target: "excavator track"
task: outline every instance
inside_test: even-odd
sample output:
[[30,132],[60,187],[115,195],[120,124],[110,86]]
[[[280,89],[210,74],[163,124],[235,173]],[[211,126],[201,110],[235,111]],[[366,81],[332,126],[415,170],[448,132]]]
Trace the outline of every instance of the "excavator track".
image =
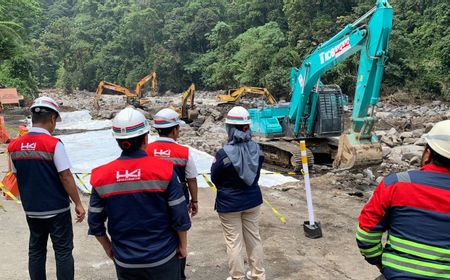
[[[301,154],[298,142],[292,141],[279,140],[277,141],[258,141],[264,153],[266,163],[278,166],[298,172],[302,169]],[[311,168],[314,164],[314,155],[308,148],[307,150],[308,166]]]

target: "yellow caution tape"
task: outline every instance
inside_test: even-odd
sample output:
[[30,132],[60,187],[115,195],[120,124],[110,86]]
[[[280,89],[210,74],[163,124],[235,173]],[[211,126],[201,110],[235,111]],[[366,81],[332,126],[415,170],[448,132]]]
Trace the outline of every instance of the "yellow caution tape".
[[203,177],[205,181],[209,186],[209,187],[215,191],[216,192],[217,192],[217,188],[215,186],[208,178],[205,174],[201,174]]
[[0,182],[0,187],[4,193],[12,199],[14,199],[12,200],[18,204],[22,204],[20,200],[9,191],[3,184],[3,183]]
[[280,219],[282,223],[286,223],[286,218],[278,212],[278,211],[274,206],[273,208],[272,204],[265,198],[263,199],[265,204],[270,207],[274,214]]
[[[265,197],[264,199],[263,198],[264,202],[268,207],[270,207],[274,214],[280,219],[282,223],[286,223],[286,218],[282,215],[279,212]],[[212,189],[216,192],[217,192],[217,188],[215,186],[208,178],[205,174],[201,174],[203,177],[205,181],[210,187]]]
[[[87,187],[82,179],[83,178],[80,178],[78,173],[75,173],[75,175],[78,180],[88,193],[91,194],[91,189],[90,191],[88,187]],[[85,175],[84,177],[86,177]]]

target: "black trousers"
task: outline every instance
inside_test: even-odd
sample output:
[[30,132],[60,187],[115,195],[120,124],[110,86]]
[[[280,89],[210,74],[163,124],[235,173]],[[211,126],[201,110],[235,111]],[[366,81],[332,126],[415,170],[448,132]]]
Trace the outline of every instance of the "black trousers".
[[48,236],[50,235],[52,242],[55,255],[57,279],[60,280],[74,280],[74,260],[72,255],[73,245],[73,230],[70,210],[65,212],[58,214],[54,217],[46,219],[31,218],[27,217],[27,222],[30,230],[29,249],[29,266],[28,264],[30,279],[33,280],[46,280],[46,261]]
[[186,262],[187,261],[186,258],[183,258],[179,260],[180,262],[180,278],[181,280],[185,280],[186,278],[185,272]]
[[116,264],[116,271],[118,280],[180,280],[180,262],[176,254],[173,258],[166,263],[160,266],[149,268],[125,268],[121,267]]

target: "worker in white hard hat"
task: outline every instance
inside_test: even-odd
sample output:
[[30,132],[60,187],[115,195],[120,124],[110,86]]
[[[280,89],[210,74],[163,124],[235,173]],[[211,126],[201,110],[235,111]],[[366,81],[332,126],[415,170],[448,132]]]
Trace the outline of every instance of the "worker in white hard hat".
[[[89,234],[95,236],[109,257],[114,260],[118,279],[178,280],[180,273],[180,264],[179,259],[187,256],[187,232],[191,225],[188,212],[187,205],[181,186],[180,181],[174,170],[171,162],[147,156],[145,149],[147,145],[150,126],[143,114],[132,108],[126,108],[118,113],[113,122],[112,126],[113,135],[122,151],[121,155],[118,159],[94,169],[91,176],[92,191],[88,213]],[[108,219],[108,237],[105,224]]]
[[[229,273],[227,280],[239,280],[244,279],[265,280],[265,270],[263,266],[263,248],[259,228],[260,208],[263,201],[261,191],[258,183],[264,158],[263,154],[258,144],[252,140],[252,135],[250,129],[251,122],[249,113],[245,108],[238,106],[233,108],[228,112],[225,123],[229,141],[216,153],[214,162],[211,168],[211,178],[217,189],[217,193],[215,207],[218,213],[224,234],[227,250]],[[246,272],[242,253],[244,245],[247,253],[250,270]]]
[[[405,171],[387,176],[377,187],[368,203],[363,208],[359,218],[359,224],[356,235],[357,243],[362,254],[369,263],[378,267],[381,271],[385,279],[443,279],[448,278],[450,267],[450,126],[450,120],[438,122],[424,137],[427,143],[422,156],[422,166],[420,170]],[[386,243],[383,248],[382,237],[384,232],[388,232]]]
[[[166,107],[155,114],[152,124],[153,128],[157,130],[159,137],[153,142],[149,144],[146,150],[149,156],[155,157],[170,161],[174,164],[174,168],[181,180],[186,200],[190,202],[188,204],[189,210],[193,218],[198,212],[198,200],[197,171],[193,157],[188,147],[181,145],[176,142],[179,136],[180,130],[180,125],[186,124],[180,118],[179,114],[175,111]],[[181,280],[186,279],[185,272],[186,259],[181,259]]]
[[35,100],[30,108],[31,112],[32,126],[27,134],[20,137],[8,145],[8,150],[10,155],[12,171],[16,174],[20,195],[30,232],[29,249],[29,273],[31,279],[46,279],[46,268],[47,242],[50,235],[55,253],[57,279],[74,279],[74,261],[72,253],[73,247],[73,232],[70,208],[70,200],[75,203],[76,221],[79,223],[83,221],[85,215],[85,211],[80,199],[72,174],[70,170],[71,166],[63,144],[59,139],[51,136],[56,126],[56,122],[61,121],[59,104],[49,97],[40,97]]

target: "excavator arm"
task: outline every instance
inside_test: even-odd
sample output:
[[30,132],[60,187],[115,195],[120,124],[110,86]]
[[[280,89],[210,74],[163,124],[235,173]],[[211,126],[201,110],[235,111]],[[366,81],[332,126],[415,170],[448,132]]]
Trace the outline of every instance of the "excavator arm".
[[239,101],[244,94],[248,93],[262,95],[266,97],[269,103],[273,105],[277,103],[276,99],[273,96],[266,88],[254,87],[247,86],[243,86],[237,89],[229,90],[227,94],[223,95],[220,95],[216,98],[220,101],[225,102],[235,102]]
[[129,90],[129,89],[119,85],[108,82],[102,81],[100,81],[97,88],[96,92],[96,96],[99,97],[104,93],[111,94],[122,94],[126,96],[127,97],[135,97],[136,95]]
[[190,100],[190,109],[193,109],[194,107],[194,100],[196,88],[194,83],[192,83],[188,89],[184,92],[183,91],[182,97],[181,116],[182,119],[189,119],[189,114],[188,110],[187,105],[188,100]]
[[140,99],[142,96],[142,89],[145,84],[150,81],[151,81],[151,89],[153,92],[157,92],[157,77],[156,72],[152,72],[152,73],[148,75],[143,78],[136,84],[135,91],[136,97],[137,95]]

